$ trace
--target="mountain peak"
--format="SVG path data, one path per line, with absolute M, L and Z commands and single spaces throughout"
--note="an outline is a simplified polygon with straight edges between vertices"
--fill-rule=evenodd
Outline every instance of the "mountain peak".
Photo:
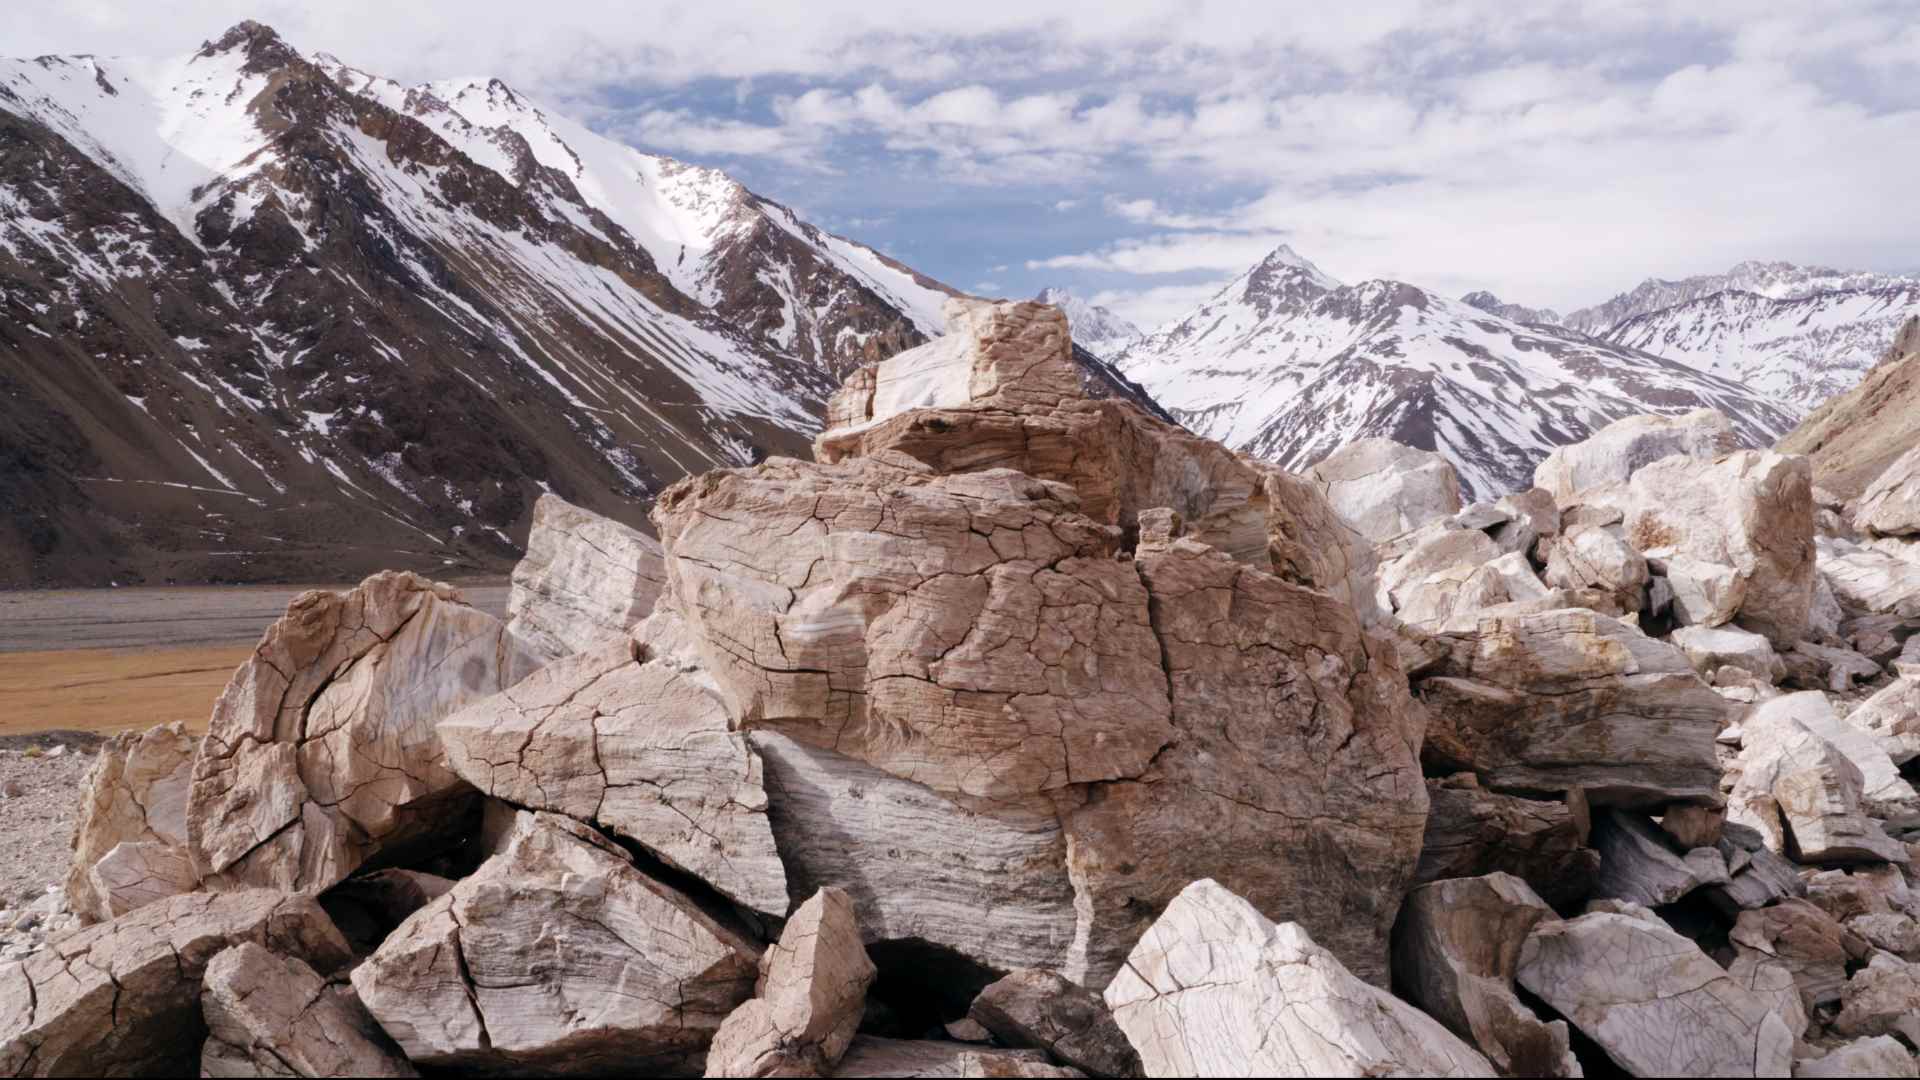
M 210 57 L 238 50 L 247 57 L 249 70 L 266 70 L 282 66 L 299 58 L 298 52 L 288 45 L 273 28 L 263 23 L 249 19 L 237 23 L 217 39 L 203 43 L 199 56 Z
M 1143 335 L 1138 327 L 1109 309 L 1084 300 L 1066 288 L 1049 286 L 1040 290 L 1034 300 L 1058 307 L 1067 316 L 1074 342 L 1102 359 L 1116 355 L 1127 345 Z
M 1460 296 L 1461 302 L 1482 311 L 1520 323 L 1532 323 L 1559 324 L 1562 318 L 1556 311 L 1546 308 L 1531 308 L 1523 305 L 1506 303 L 1490 291 L 1480 290 Z

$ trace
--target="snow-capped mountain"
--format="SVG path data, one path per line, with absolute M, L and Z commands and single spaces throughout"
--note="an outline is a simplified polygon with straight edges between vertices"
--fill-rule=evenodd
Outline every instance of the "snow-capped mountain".
M 1630 291 L 1593 306 L 1572 311 L 1561 321 L 1564 326 L 1599 337 L 1628 320 L 1730 290 L 1778 300 L 1792 300 L 1829 292 L 1869 291 L 1920 283 L 1919 276 L 1801 266 L 1781 261 L 1744 261 L 1723 274 L 1701 275 L 1675 280 L 1648 278 Z
M 1800 296 L 1774 298 L 1747 291 L 1727 290 L 1626 319 L 1601 335 L 1609 341 L 1665 356 L 1739 383 L 1778 401 L 1797 417 L 1855 386 L 1882 356 L 1905 320 L 1920 313 L 1920 279 L 1874 287 L 1815 292 Z
M 719 172 L 635 151 L 541 108 L 496 80 L 404 87 L 325 56 L 306 58 L 267 27 L 249 21 L 189 55 L 150 60 L 70 57 L 0 60 L 0 583 L 340 578 L 380 566 L 497 571 L 517 555 L 535 497 L 545 490 L 643 527 L 647 497 L 681 475 L 772 453 L 804 453 L 828 395 L 848 368 L 922 342 L 942 329 L 941 306 L 954 291 L 864 246 L 824 232 Z M 1119 385 L 1090 363 L 1089 379 Z
M 1504 302 L 1491 292 L 1481 290 L 1460 297 L 1461 302 L 1475 308 L 1519 323 L 1557 325 L 1562 322 L 1561 316 L 1550 308 L 1534 308 Z
M 1342 286 L 1284 245 L 1186 317 L 1142 338 L 1114 361 L 1192 430 L 1291 469 L 1303 468 L 1355 438 L 1383 436 L 1448 455 L 1473 497 L 1489 497 L 1530 485 L 1533 466 L 1551 449 L 1625 415 L 1712 407 L 1727 413 L 1747 442 L 1765 446 L 1793 425 L 1792 417 L 1747 388 L 1657 356 L 1542 325 L 1524 325 L 1402 282 L 1379 280 Z
M 1143 334 L 1140 328 L 1105 307 L 1095 305 L 1063 288 L 1046 287 L 1034 297 L 1039 302 L 1059 307 L 1067 317 L 1075 343 L 1100 358 L 1110 359 Z

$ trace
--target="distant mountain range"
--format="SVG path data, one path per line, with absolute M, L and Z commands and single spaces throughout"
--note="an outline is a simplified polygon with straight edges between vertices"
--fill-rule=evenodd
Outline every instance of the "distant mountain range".
M 1113 360 L 1192 430 L 1289 468 L 1301 469 L 1355 438 L 1380 436 L 1443 453 L 1454 461 L 1470 494 L 1486 498 L 1530 485 L 1533 466 L 1550 450 L 1624 415 L 1713 407 L 1726 413 L 1749 443 L 1768 444 L 1792 426 L 1796 416 L 1761 393 L 1670 359 L 1548 324 L 1524 322 L 1393 280 L 1341 284 L 1284 245 L 1185 317 L 1144 336 Z
M 1059 307 L 1067 317 L 1075 343 L 1102 359 L 1110 359 L 1143 335 L 1139 327 L 1105 307 L 1093 304 L 1063 288 L 1047 286 L 1034 297 L 1039 302 Z
M 188 55 L 150 60 L 77 56 L 0 60 L 0 584 L 335 578 L 389 565 L 443 572 L 498 571 L 516 558 L 535 499 L 543 490 L 640 526 L 651 494 L 680 476 L 773 453 L 804 454 L 828 396 L 849 369 L 938 335 L 951 288 L 862 245 L 828 233 L 717 171 L 638 152 L 543 109 L 495 79 L 402 86 L 324 55 L 305 57 L 267 27 L 249 21 Z M 1124 393 L 1108 368 L 1084 356 L 1090 381 Z

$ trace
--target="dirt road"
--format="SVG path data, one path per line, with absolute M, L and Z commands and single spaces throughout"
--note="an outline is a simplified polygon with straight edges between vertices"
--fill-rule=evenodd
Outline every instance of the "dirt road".
M 246 659 L 263 631 L 304 586 L 233 586 L 0 592 L 0 736 L 66 729 L 111 732 L 182 719 L 200 729 L 233 670 Z M 508 588 L 495 582 L 461 584 L 468 602 L 498 617 L 503 616 Z

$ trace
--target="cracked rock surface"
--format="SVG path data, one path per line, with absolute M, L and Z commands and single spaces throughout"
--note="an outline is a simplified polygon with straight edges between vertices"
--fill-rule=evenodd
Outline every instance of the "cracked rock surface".
M 1496 1076 L 1491 1063 L 1431 1017 L 1349 973 L 1332 954 L 1317 945 L 1297 923 L 1274 924 L 1252 906 L 1211 880 L 1200 880 L 1184 889 L 1137 945 L 1104 996 L 1117 1022 L 1139 1053 L 1147 1076 Z
M 201 1003 L 209 1034 L 200 1060 L 202 1077 L 413 1077 L 419 1074 L 399 1053 L 363 1008 L 349 986 L 327 980 L 298 958 L 279 956 L 256 943 L 246 942 L 217 954 L 206 967 Z
M 727 714 L 704 675 L 665 658 L 640 663 L 633 645 L 623 638 L 552 663 L 504 692 L 476 703 L 439 722 L 437 730 L 451 769 L 484 793 L 515 804 L 595 822 L 638 843 L 673 866 L 693 874 L 741 904 L 781 917 L 789 908 L 786 877 L 769 825 L 760 758 L 741 733 L 730 731 Z
M 83 783 L 78 823 L 73 836 L 73 860 L 65 885 L 68 902 L 84 921 L 96 922 L 115 917 L 145 902 L 191 889 L 197 880 L 184 851 L 187 838 L 187 802 L 198 740 L 186 733 L 183 723 L 176 722 L 140 732 L 124 732 L 103 744 Z M 111 856 L 112 860 L 96 877 L 96 866 Z M 138 846 L 119 851 L 124 844 Z
M 217 895 L 200 892 L 162 900 L 57 940 L 21 964 L 0 968 L 0 1074 L 36 1076 L 75 1075 L 190 1074 L 197 1069 L 205 1027 L 200 1008 L 201 977 L 216 953 L 250 941 L 329 973 L 351 960 L 347 943 L 313 898 L 266 890 L 248 890 Z
M 446 766 L 434 727 L 439 718 L 512 685 L 539 665 L 497 620 L 460 602 L 457 591 L 409 573 L 383 571 L 345 593 L 310 591 L 295 598 L 218 700 L 195 763 L 187 817 L 188 848 L 208 887 L 217 890 L 259 886 L 316 892 L 335 884 L 373 855 L 432 839 L 436 830 L 457 817 L 470 788 Z
M 545 660 L 552 660 L 626 637 L 628 631 L 650 613 L 665 583 L 660 543 L 644 533 L 571 504 L 548 492 L 536 501 L 525 555 L 514 568 L 507 605 L 507 629 Z
M 1383 542 L 1459 512 L 1462 504 L 1459 479 L 1455 467 L 1440 454 L 1409 447 L 1383 437 L 1353 441 L 1307 469 L 1305 477 L 1320 485 L 1335 510 L 1373 542 Z
M 763 955 L 756 996 L 731 1013 L 716 1032 L 706 1059 L 707 1077 L 828 1076 L 853 1040 L 876 969 L 866 954 L 851 899 L 841 889 L 825 887 L 794 912 L 777 943 Z
M 696 1070 L 717 1027 L 753 993 L 758 946 L 705 913 L 688 898 L 640 871 L 618 848 L 586 826 L 557 814 L 518 813 L 500 852 L 448 892 L 415 912 L 352 974 L 353 985 L 368 1010 L 416 1066 L 522 1072 L 617 1073 Z

